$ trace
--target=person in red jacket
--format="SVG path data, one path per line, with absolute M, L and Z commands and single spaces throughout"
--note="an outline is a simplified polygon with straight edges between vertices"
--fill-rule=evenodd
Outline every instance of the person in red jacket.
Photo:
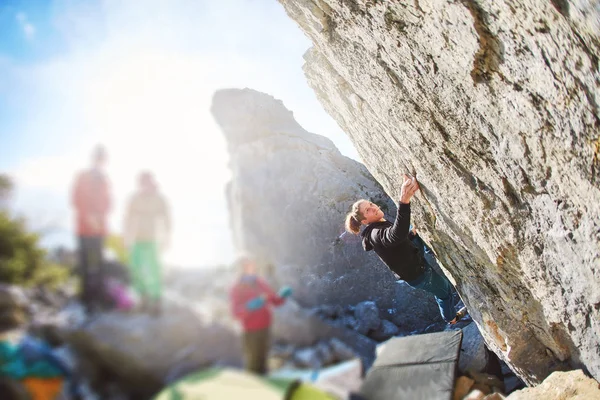
M 237 262 L 241 270 L 241 275 L 230 291 L 231 306 L 233 315 L 243 324 L 243 345 L 246 370 L 263 376 L 267 371 L 267 357 L 269 349 L 270 329 L 272 319 L 270 307 L 282 305 L 286 298 L 291 295 L 291 288 L 283 287 L 276 294 L 266 281 L 257 275 L 257 268 L 255 262 L 249 257 L 243 256 Z
M 106 299 L 104 295 L 103 250 L 104 240 L 107 233 L 107 217 L 111 204 L 109 189 L 109 182 L 103 170 L 107 159 L 106 150 L 101 146 L 97 146 L 92 157 L 92 168 L 80 172 L 76 178 L 72 192 L 72 203 L 75 213 L 78 242 L 79 264 L 79 271 L 82 283 L 81 294 L 81 301 L 88 312 L 101 308 Z

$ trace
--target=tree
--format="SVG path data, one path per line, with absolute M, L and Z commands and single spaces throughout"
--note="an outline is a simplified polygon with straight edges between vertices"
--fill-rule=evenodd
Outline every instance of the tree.
M 0 211 L 0 281 L 17 284 L 23 284 L 29 280 L 34 276 L 35 271 L 42 267 L 44 263 L 45 252 L 38 247 L 38 238 L 37 234 L 28 232 L 22 219 L 16 218 L 12 218 L 7 211 Z
M 4 202 L 7 201 L 13 191 L 14 185 L 12 180 L 8 175 L 0 173 L 0 206 L 4 206 Z
M 10 194 L 14 186 L 11 178 L 7 175 L 3 173 L 0 173 L 0 198 L 1 196 Z
M 1 206 L 8 199 L 14 187 L 11 179 L 5 174 L 0 174 L 0 282 L 22 285 L 32 285 L 41 284 L 53 286 L 68 279 L 69 273 L 68 269 L 63 266 L 51 263 L 46 258 L 46 252 L 39 246 L 39 234 L 28 230 L 24 219 L 12 216 L 6 208 Z

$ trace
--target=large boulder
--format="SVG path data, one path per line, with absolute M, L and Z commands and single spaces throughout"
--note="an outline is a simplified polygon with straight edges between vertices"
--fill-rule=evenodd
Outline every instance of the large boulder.
M 402 334 L 407 334 L 415 332 L 421 332 L 433 323 L 439 323 L 443 325 L 444 321 L 442 320 L 438 306 L 433 296 L 421 290 L 414 290 L 403 281 L 396 283 L 396 295 L 397 303 L 396 307 L 386 310 L 382 313 L 382 317 L 391 321 L 397 326 Z
M 507 1 L 459 1 L 421 0 L 412 2 L 357 0 L 278 0 L 315 45 L 305 56 L 305 73 L 320 102 L 351 138 L 366 166 L 390 196 L 398 196 L 402 182 L 398 177 L 403 171 L 416 175 L 422 187 L 412 203 L 414 219 L 457 287 L 489 346 L 529 384 L 538 383 L 555 370 L 584 367 L 600 379 L 600 325 L 594 322 L 600 319 L 600 184 L 599 98 L 600 8 L 590 0 L 552 1 L 523 0 Z
M 362 164 L 343 156 L 328 138 L 305 131 L 295 120 L 292 113 L 281 102 L 266 94 L 251 90 L 226 89 L 216 92 L 213 99 L 212 112 L 227 138 L 231 160 L 232 180 L 227 190 L 233 236 L 236 247 L 252 253 L 264 264 L 276 266 L 271 276 L 274 281 L 292 286 L 295 298 L 305 307 L 325 305 L 352 305 L 371 299 L 382 310 L 393 308 L 401 311 L 404 306 L 398 296 L 398 291 L 411 292 L 415 290 L 407 287 L 399 289 L 394 276 L 373 253 L 364 251 L 359 237 L 344 233 L 344 218 L 352 203 L 361 198 L 367 198 L 379 204 L 389 217 L 395 217 L 396 206 Z M 421 323 L 426 325 L 437 313 L 425 293 L 417 292 L 413 295 L 422 298 L 418 303 L 427 317 Z
M 116 382 L 127 394 L 146 398 L 154 393 L 173 376 L 174 369 L 186 366 L 191 370 L 213 365 L 242 366 L 241 341 L 237 333 L 221 325 L 204 323 L 192 310 L 171 305 L 159 318 L 143 314 L 133 315 L 114 313 L 103 314 L 79 327 L 69 329 L 66 335 L 67 341 L 77 355 L 77 363 L 89 378 L 93 386 L 100 391 L 105 381 Z

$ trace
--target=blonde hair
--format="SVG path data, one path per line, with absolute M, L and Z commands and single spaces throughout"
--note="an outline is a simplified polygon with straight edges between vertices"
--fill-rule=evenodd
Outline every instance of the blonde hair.
M 345 230 L 356 235 L 360 232 L 361 221 L 365 218 L 364 217 L 359 209 L 360 204 L 366 200 L 362 199 L 357 201 L 352 205 L 351 210 L 346 216 L 345 223 Z

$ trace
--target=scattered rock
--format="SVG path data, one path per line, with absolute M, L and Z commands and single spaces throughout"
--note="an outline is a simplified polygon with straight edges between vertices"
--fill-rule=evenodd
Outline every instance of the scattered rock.
M 595 380 L 586 376 L 581 369 L 567 372 L 554 372 L 539 385 L 513 392 L 505 399 L 510 400 L 545 400 L 558 399 L 583 400 L 600 399 L 600 388 L 599 383 Z
M 494 391 L 504 392 L 505 389 L 504 384 L 498 377 L 485 373 L 477 372 L 473 371 L 469 371 L 469 375 L 475 382 L 473 388 L 478 389 L 487 394 L 488 394 Z
M 323 318 L 328 319 L 336 319 L 344 315 L 344 308 L 339 305 L 322 305 L 322 306 L 314 308 L 315 313 Z
M 391 322 L 387 320 L 381 320 L 380 327 L 370 333 L 368 336 L 378 341 L 384 341 L 398 334 L 399 330 L 397 326 Z
M 0 309 L 22 308 L 26 307 L 29 301 L 23 290 L 17 286 L 9 285 L 0 283 Z
M 476 391 L 480 392 L 487 396 L 487 395 L 492 393 L 492 389 L 490 386 L 480 383 L 475 383 L 472 387 L 473 390 Z
M 280 307 L 273 310 L 274 315 L 272 331 L 273 338 L 297 346 L 312 346 L 322 339 L 327 339 L 331 337 L 332 332 L 329 326 L 318 316 L 308 310 L 301 307 L 292 299 L 290 299 Z
M 28 309 L 28 300 L 23 290 L 18 287 L 4 284 L 0 284 L 0 331 L 6 331 L 17 328 L 27 321 Z
M 467 376 L 461 376 L 456 380 L 453 397 L 453 400 L 462 400 L 471 390 L 471 388 L 475 382 Z
M 341 361 L 348 360 L 355 358 L 356 356 L 355 352 L 350 347 L 340 340 L 336 338 L 330 340 L 330 345 L 337 359 Z
M 336 355 L 330 345 L 327 341 L 322 341 L 317 344 L 316 349 L 319 355 L 319 357 L 323 366 L 327 366 L 331 364 L 337 360 Z
M 486 396 L 485 396 L 483 400 L 501 400 L 505 399 L 505 396 L 504 396 L 500 393 L 495 392 Z
M 293 345 L 289 344 L 275 344 L 271 346 L 270 352 L 271 356 L 286 359 L 292 358 L 294 351 L 295 353 L 295 348 Z
M 307 368 L 311 368 L 315 369 L 322 366 L 322 361 L 318 349 L 314 348 L 307 348 L 296 351 L 294 354 L 293 359 L 296 364 L 301 367 Z
M 357 319 L 353 316 L 349 315 L 345 315 L 339 320 L 338 320 L 341 325 L 345 327 L 350 329 L 357 330 L 358 328 L 358 323 Z
M 38 323 L 34 322 L 29 328 L 29 333 L 33 336 L 37 337 L 47 343 L 52 347 L 56 347 L 60 346 L 64 344 L 66 339 L 64 331 L 58 326 L 54 324 L 50 323 Z
M 463 400 L 481 400 L 485 399 L 486 395 L 486 394 L 479 390 L 473 390 L 473 391 L 463 398 Z
M 365 301 L 358 304 L 355 310 L 354 315 L 357 321 L 357 326 L 356 331 L 362 334 L 365 335 L 371 330 L 375 330 L 378 329 L 381 323 L 381 319 L 379 317 L 379 311 L 377 306 L 375 302 L 369 301 Z

